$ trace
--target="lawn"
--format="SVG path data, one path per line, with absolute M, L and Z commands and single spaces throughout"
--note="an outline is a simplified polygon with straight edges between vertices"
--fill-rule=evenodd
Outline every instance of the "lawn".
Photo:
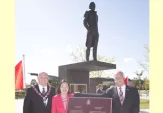
M 147 90 L 140 90 L 140 94 L 145 94 L 149 93 L 149 90 L 145 91 Z
M 140 109 L 149 109 L 149 100 L 147 99 L 140 99 Z

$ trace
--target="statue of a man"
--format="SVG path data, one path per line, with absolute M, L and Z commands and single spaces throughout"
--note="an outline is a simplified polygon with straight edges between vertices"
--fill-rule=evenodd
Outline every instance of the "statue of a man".
M 84 22 L 83 20 L 84 25 L 87 30 L 87 34 L 86 45 L 87 49 L 86 50 L 86 60 L 89 61 L 90 51 L 91 47 L 93 47 L 93 58 L 96 62 L 97 58 L 97 49 L 99 36 L 98 29 L 98 16 L 96 10 L 95 12 L 95 7 L 96 7 L 94 2 L 91 2 L 89 6 L 89 8 L 90 10 L 85 12 L 84 17 Z

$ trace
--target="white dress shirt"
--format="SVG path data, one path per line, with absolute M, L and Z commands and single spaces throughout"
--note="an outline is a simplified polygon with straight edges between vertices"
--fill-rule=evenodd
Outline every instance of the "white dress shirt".
M 42 93 L 43 89 L 43 87 L 46 93 L 47 91 L 47 86 L 44 87 L 42 86 L 39 84 L 38 84 L 40 92 Z M 48 97 L 45 102 L 46 102 L 46 105 L 48 101 Z
M 123 93 L 123 97 L 125 98 L 126 89 L 126 85 L 124 84 L 121 88 L 123 89 L 121 89 Z M 120 89 L 119 88 L 121 87 L 117 87 L 118 94 L 120 97 Z

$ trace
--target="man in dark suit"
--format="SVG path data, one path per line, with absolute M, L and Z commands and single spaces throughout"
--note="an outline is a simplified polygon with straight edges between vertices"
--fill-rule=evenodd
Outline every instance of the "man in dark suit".
M 134 82 L 130 79 L 128 79 L 128 86 L 130 86 L 135 87 Z
M 115 80 L 115 86 L 113 86 L 113 87 L 106 90 L 106 93 L 102 94 L 94 95 L 96 94 L 76 94 L 73 96 L 78 97 L 107 97 L 112 98 L 112 113 L 139 113 L 140 107 L 139 109 L 140 100 L 138 92 L 138 90 L 134 87 L 129 86 L 124 84 L 124 76 L 123 72 L 119 71 L 120 72 L 117 72 L 114 78 Z
M 23 113 L 51 113 L 51 109 L 52 97 L 56 94 L 55 92 L 55 88 L 51 87 L 53 86 L 48 85 L 48 74 L 44 72 L 43 72 L 38 75 L 38 84 L 31 87 L 27 89 L 26 95 L 24 100 Z

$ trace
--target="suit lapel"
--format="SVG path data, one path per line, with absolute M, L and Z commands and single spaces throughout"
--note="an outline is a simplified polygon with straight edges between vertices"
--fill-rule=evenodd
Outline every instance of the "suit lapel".
M 114 87 L 114 90 L 115 98 L 119 99 L 119 97 L 117 87 Z
M 38 85 L 36 85 L 35 87 L 41 94 L 41 92 Z
M 50 97 L 49 99 L 50 95 L 49 93 L 48 98 L 47 105 L 46 105 L 48 108 Z M 49 88 L 48 84 L 47 87 L 47 93 L 49 89 Z
M 50 105 L 51 100 L 52 102 L 51 92 L 50 93 L 48 96 L 48 97 L 47 105 L 46 105 L 49 109 Z
M 130 90 L 128 86 L 126 85 L 125 93 L 125 97 L 124 100 L 123 105 L 127 103 L 129 92 Z M 115 97 L 118 101 L 121 106 L 119 95 L 118 92 L 117 87 L 114 87 L 114 91 Z
M 50 106 L 50 104 L 52 100 L 52 96 L 50 91 L 50 94 L 48 95 L 48 101 L 47 101 L 47 105 L 45 106 L 50 109 L 51 106 Z M 49 85 L 47 85 L 47 93 L 49 89 Z M 52 91 L 52 90 L 51 90 Z
M 114 90 L 114 94 L 113 92 L 114 96 L 114 99 L 119 106 L 121 106 L 120 99 L 118 93 L 117 87 L 115 85 Z
M 49 89 L 49 85 L 47 85 L 47 92 Z
M 36 94 L 37 95 L 40 102 L 40 105 L 41 103 L 43 107 L 44 106 L 45 108 L 42 97 L 40 95 Z M 40 93 L 41 93 L 41 92 L 38 85 L 35 85 L 36 90 Z
M 125 99 L 124 100 L 123 105 L 126 104 L 129 96 L 127 95 L 129 95 L 129 91 L 130 91 L 129 87 L 126 85 L 125 95 Z
M 50 94 L 49 93 L 47 100 L 48 98 L 46 106 L 44 105 L 43 100 L 41 96 L 37 94 L 39 97 L 38 97 L 40 100 L 43 106 L 49 108 L 50 107 L 50 103 L 52 98 L 51 97 L 51 91 Z M 35 87 L 38 91 L 40 94 L 41 92 L 38 85 L 35 85 Z M 48 86 L 50 85 L 47 85 L 47 89 L 46 93 L 47 93 L 50 87 Z
M 46 106 L 44 104 L 41 96 L 38 95 L 40 99 L 43 106 L 45 107 L 49 107 L 51 97 L 50 99 L 50 96 L 51 94 L 48 95 L 48 100 Z M 41 93 L 41 92 L 38 85 L 35 86 L 37 90 Z M 47 93 L 49 89 L 49 88 L 48 84 L 47 87 Z

